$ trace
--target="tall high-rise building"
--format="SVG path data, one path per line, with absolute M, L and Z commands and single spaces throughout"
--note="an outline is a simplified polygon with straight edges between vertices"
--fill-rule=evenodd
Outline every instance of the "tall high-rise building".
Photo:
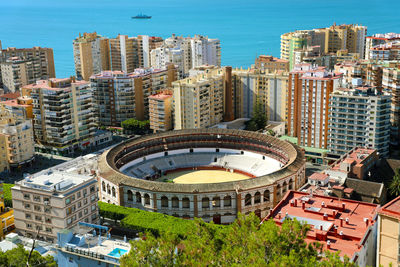
M 335 24 L 326 28 L 320 28 L 312 30 L 305 30 L 286 33 L 281 36 L 281 58 L 284 59 L 289 60 L 291 70 L 294 66 L 294 59 L 293 52 L 308 46 L 319 46 L 322 54 L 326 55 L 331 53 L 335 53 L 340 50 L 347 50 L 348 53 L 358 53 L 360 58 L 364 58 L 365 48 L 365 39 L 367 30 L 366 26 L 355 25 L 351 24 L 347 25 L 337 25 Z
M 92 75 L 90 80 L 93 91 L 93 97 L 95 104 L 95 112 L 99 125 L 112 126 L 120 126 L 123 121 L 127 119 L 134 118 L 141 120 L 147 119 L 149 115 L 149 96 L 167 88 L 177 79 L 176 68 L 172 65 L 168 65 L 168 67 L 163 69 L 137 69 L 132 73 L 127 73 L 119 71 L 104 71 L 96 75 Z
M 149 96 L 149 112 L 150 128 L 155 132 L 160 132 L 172 130 L 173 126 L 172 115 L 173 103 L 173 94 L 172 90 L 164 90 L 160 92 Z
M 34 146 L 32 122 L 22 117 L 17 116 L 4 108 L 5 107 L 0 106 L 0 172 L 13 169 L 25 164 L 30 163 L 34 157 Z
M 172 84 L 173 88 L 174 106 L 174 125 L 175 129 L 205 128 L 221 122 L 224 117 L 225 95 L 225 70 L 220 68 L 215 68 L 213 69 L 209 69 L 204 72 L 192 77 L 187 78 L 177 81 Z
M 342 75 L 329 72 L 323 67 L 313 67 L 309 64 L 298 64 L 289 75 L 287 102 L 288 117 L 287 126 L 288 134 L 298 138 L 298 144 L 303 146 L 327 149 L 328 144 L 328 125 L 329 101 L 331 93 L 338 88 L 341 84 Z
M 3 87 L 6 92 L 15 92 L 20 90 L 21 86 L 28 85 L 26 84 L 34 83 L 36 80 L 34 76 L 33 64 L 32 61 L 27 60 L 23 60 L 18 57 L 11 57 L 0 63 L 0 69 Z
M 78 38 L 74 39 L 73 44 L 73 49 L 76 77 L 79 79 L 88 80 L 92 74 L 98 73 L 104 70 L 110 69 L 110 60 L 109 43 L 109 39 L 101 36 L 94 32 L 92 33 L 84 33 L 82 36 L 80 33 Z
M 208 65 L 221 66 L 221 56 L 220 43 L 219 39 L 209 39 L 207 36 L 195 35 L 194 38 L 190 38 L 191 48 L 192 68 L 203 65 Z
M 138 45 L 138 57 L 139 67 L 142 68 L 149 68 L 152 66 L 151 63 L 151 51 L 163 45 L 163 39 L 160 37 L 150 36 L 144 35 L 140 35 L 137 37 Z
M 356 87 L 354 89 L 342 88 L 335 91 L 330 95 L 329 122 L 328 148 L 332 154 L 339 156 L 346 154 L 355 147 L 366 147 L 376 149 L 383 158 L 389 156 L 390 130 L 390 113 L 391 97 L 388 93 L 383 94 L 374 87 L 368 86 Z
M 367 60 L 371 59 L 370 54 L 370 50 L 374 47 L 397 41 L 400 41 L 400 34 L 396 33 L 388 33 L 384 34 L 376 34 L 371 36 L 367 36 L 366 38 L 365 53 L 365 59 Z
M 232 72 L 232 81 L 234 105 L 234 113 L 236 118 L 251 118 L 253 115 L 253 111 L 256 103 L 261 104 L 263 110 L 266 114 L 269 121 L 286 121 L 286 97 L 288 85 L 288 79 L 289 73 L 282 71 L 269 72 L 258 69 L 234 69 Z
M 9 48 L 1 50 L 0 55 L 1 61 L 5 62 L 8 58 L 17 57 L 22 60 L 26 60 L 32 62 L 33 72 L 33 76 L 36 80 L 54 78 L 55 76 L 54 58 L 53 53 L 53 48 L 44 48 L 40 47 L 26 48 L 18 49 L 14 47 L 9 47 Z
M 394 146 L 399 146 L 400 134 L 400 64 L 396 67 L 392 68 L 384 68 L 382 76 L 382 86 L 391 93 L 392 98 L 391 105 L 391 116 L 390 120 L 392 128 L 391 129 L 391 144 Z
M 79 142 L 91 138 L 95 132 L 95 127 L 93 113 L 93 106 L 92 93 L 89 82 L 81 81 L 76 81 L 72 78 L 58 79 L 54 78 L 52 79 L 39 81 L 34 84 L 25 86 L 31 88 L 31 97 L 33 100 L 34 126 L 35 139 L 39 148 L 48 151 L 53 151 L 60 154 L 68 154 L 72 152 L 79 146 Z
M 181 78 L 187 77 L 190 69 L 205 65 L 211 65 L 220 67 L 221 63 L 220 42 L 218 39 L 210 39 L 207 37 L 199 35 L 195 35 L 194 37 L 185 37 L 172 35 L 164 41 L 164 44 L 158 48 L 154 49 L 151 53 L 151 65 L 155 68 L 161 68 L 171 63 L 177 65 Z
M 110 49 L 110 54 L 111 66 L 110 70 L 117 70 L 125 72 L 134 72 L 135 68 L 139 68 L 138 47 L 138 39 L 135 37 L 129 37 L 126 35 L 119 35 L 115 38 L 109 39 Z M 108 70 L 107 68 L 103 70 Z

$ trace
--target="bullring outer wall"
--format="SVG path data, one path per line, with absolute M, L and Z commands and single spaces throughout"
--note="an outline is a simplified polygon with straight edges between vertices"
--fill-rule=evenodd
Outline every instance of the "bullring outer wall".
M 285 193 L 290 190 L 297 190 L 305 183 L 305 163 L 304 152 L 295 145 L 276 138 L 258 133 L 238 130 L 220 129 L 191 129 L 155 134 L 129 140 L 103 153 L 100 159 L 98 176 L 100 191 L 100 201 L 157 212 L 184 218 L 200 217 L 207 221 L 213 221 L 217 223 L 231 223 L 235 219 L 238 212 L 246 214 L 254 212 L 261 217 L 266 216 L 271 208 L 280 201 Z M 122 166 L 137 158 L 151 154 L 176 149 L 195 149 L 203 147 L 228 148 L 255 152 L 279 160 L 285 164 L 280 170 L 263 176 L 239 181 L 220 183 L 196 184 L 177 184 L 152 181 L 136 178 L 126 175 L 119 171 Z

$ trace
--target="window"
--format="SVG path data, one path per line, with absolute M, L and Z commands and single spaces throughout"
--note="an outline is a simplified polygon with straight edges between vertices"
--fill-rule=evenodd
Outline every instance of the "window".
M 254 203 L 257 204 L 261 203 L 261 193 L 260 192 L 256 192 L 254 196 Z
M 78 201 L 77 205 L 79 209 L 81 206 L 82 206 L 80 201 L 79 203 Z
M 23 195 L 24 199 L 29 200 L 30 200 L 30 195 L 29 194 L 25 194 Z
M 70 207 L 66 209 L 66 215 L 68 215 L 72 213 L 72 208 Z
M 270 192 L 271 191 L 267 190 L 265 192 L 264 190 L 263 199 L 264 197 L 264 202 L 269 202 L 270 200 Z
M 45 207 L 44 210 L 45 213 L 51 213 L 51 208 L 49 207 Z
M 202 199 L 202 208 L 204 209 L 205 208 L 209 208 L 209 198 L 207 197 L 203 198 Z
M 48 227 L 46 227 L 45 231 L 49 233 L 53 232 L 52 231 L 52 228 Z
M 161 207 L 168 208 L 169 204 L 168 206 L 168 198 L 164 196 L 162 197 L 161 198 Z
M 250 206 L 252 201 L 251 200 L 252 198 L 250 194 L 246 194 L 245 199 L 245 206 Z
M 87 194 L 87 190 L 85 188 L 83 191 L 83 196 L 86 196 Z
M 33 196 L 33 200 L 37 202 L 40 202 L 41 200 L 40 196 Z
M 212 206 L 215 207 L 220 207 L 221 205 L 220 197 L 214 197 L 212 201 Z
M 81 196 L 81 192 L 78 192 L 77 194 L 77 198 L 80 198 Z
M 91 202 L 92 202 L 96 200 L 96 196 L 94 195 L 92 195 L 91 198 Z
M 136 194 L 136 201 L 137 203 L 141 203 L 141 195 L 138 191 Z
M 28 223 L 26 224 L 26 228 L 31 229 L 32 228 L 32 224 Z
M 70 218 L 68 218 L 67 221 L 67 225 L 70 225 L 72 223 L 72 219 Z
M 179 208 L 179 199 L 177 197 L 173 197 L 172 200 L 172 208 Z
M 35 211 L 39 211 L 40 212 L 41 211 L 41 207 L 37 205 L 35 205 L 34 208 Z
M 93 187 L 90 187 L 90 193 L 94 193 L 95 191 L 95 186 L 91 186 Z
M 25 203 L 25 209 L 30 209 L 31 207 L 29 203 Z
M 145 194 L 144 197 L 145 201 L 145 205 L 150 205 L 150 196 L 147 194 Z
M 42 220 L 41 216 L 36 215 L 35 218 L 35 220 L 39 221 L 43 221 Z
M 92 212 L 93 211 L 96 209 L 96 205 L 92 205 L 91 208 Z
M 26 219 L 31 219 L 31 214 L 26 213 L 25 216 Z
M 128 201 L 133 201 L 133 194 L 131 190 L 129 190 L 127 191 Z
M 79 218 L 83 217 L 82 216 L 82 212 L 80 211 L 78 215 Z
M 102 189 L 105 193 L 106 191 L 106 186 L 104 180 L 102 183 Z
M 71 195 L 71 202 L 75 201 L 75 195 Z
M 71 199 L 69 198 L 68 197 L 65 201 L 66 206 L 67 205 L 71 203 Z
M 86 208 L 85 207 L 84 212 L 85 215 L 88 214 L 88 209 Z
M 51 222 L 51 218 L 46 217 L 45 220 L 46 223 L 50 223 L 51 225 L 52 220 Z
M 116 197 L 116 192 L 115 187 L 112 187 L 112 197 Z
M 182 208 L 190 208 L 190 202 L 189 198 L 186 197 L 182 199 Z
M 224 199 L 224 207 L 230 207 L 232 205 L 231 202 L 231 196 L 225 196 Z
M 87 198 L 85 198 L 84 200 L 84 204 L 85 206 L 88 202 Z

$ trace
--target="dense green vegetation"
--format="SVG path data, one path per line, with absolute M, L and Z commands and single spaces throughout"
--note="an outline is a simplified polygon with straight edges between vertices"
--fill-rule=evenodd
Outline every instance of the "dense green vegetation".
M 12 207 L 12 203 L 11 188 L 12 186 L 13 188 L 14 184 L 11 184 L 3 183 L 3 188 L 4 202 L 6 207 Z
M 325 257 L 321 258 L 321 245 L 317 243 L 307 244 L 304 240 L 309 227 L 296 221 L 286 220 L 280 228 L 272 221 L 268 221 L 260 225 L 260 219 L 253 214 L 246 216 L 239 214 L 239 217 L 232 225 L 220 228 L 212 224 L 204 223 L 200 218 L 193 221 L 194 225 L 183 238 L 166 230 L 157 237 L 147 232 L 140 240 L 131 243 L 132 247 L 129 253 L 123 256 L 120 262 L 122 267 L 127 266 L 356 266 L 346 257 L 342 263 L 338 253 L 334 254 L 325 251 Z
M 121 123 L 121 127 L 123 128 L 124 133 L 139 135 L 141 135 L 146 134 L 150 132 L 150 124 L 149 120 L 141 121 L 140 121 L 136 119 L 127 119 Z
M 57 265 L 52 256 L 47 256 L 45 257 L 41 256 L 39 252 L 35 251 L 29 256 L 30 251 L 25 250 L 21 244 L 15 248 L 4 252 L 0 250 L 0 266 L 31 267 L 29 266 L 40 267 L 53 267 L 57 266 Z
M 194 221 L 190 220 L 186 220 L 163 214 L 153 212 L 149 212 L 134 208 L 129 208 L 110 204 L 102 202 L 99 202 L 99 208 L 100 216 L 114 220 L 119 220 L 122 227 L 142 232 L 147 231 L 158 236 L 162 232 L 168 232 L 183 237 L 195 227 Z M 215 225 L 212 227 L 223 227 Z

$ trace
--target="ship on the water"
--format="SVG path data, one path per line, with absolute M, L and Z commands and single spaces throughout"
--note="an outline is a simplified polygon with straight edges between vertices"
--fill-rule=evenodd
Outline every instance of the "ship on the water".
M 133 19 L 151 19 L 152 17 L 153 16 L 149 16 L 141 13 L 135 16 L 130 17 Z

